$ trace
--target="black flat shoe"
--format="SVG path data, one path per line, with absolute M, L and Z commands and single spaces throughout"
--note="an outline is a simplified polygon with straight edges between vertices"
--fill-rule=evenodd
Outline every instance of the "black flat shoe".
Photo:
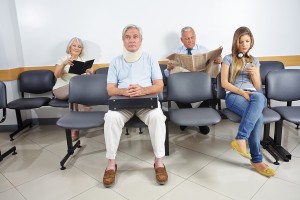
M 199 129 L 200 133 L 204 134 L 202 135 L 206 135 L 210 132 L 210 128 L 207 126 L 199 126 Z

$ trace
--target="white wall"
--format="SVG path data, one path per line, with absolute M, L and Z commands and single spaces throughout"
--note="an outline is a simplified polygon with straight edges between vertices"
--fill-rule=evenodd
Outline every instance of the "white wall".
M 114 0 L 109 1 L 105 0 L 0 0 L 0 48 L 0 69 L 8 69 L 23 66 L 37 66 L 54 65 L 58 58 L 64 54 L 68 40 L 75 36 L 82 38 L 86 44 L 86 55 L 90 58 L 96 58 L 95 63 L 108 63 L 114 57 L 122 53 L 122 46 L 121 33 L 124 26 L 133 23 L 142 27 L 144 34 L 143 48 L 159 60 L 164 60 L 168 54 L 180 45 L 180 29 L 188 25 L 194 27 L 197 32 L 197 42 L 211 49 L 224 46 L 223 55 L 230 53 L 233 32 L 240 26 L 248 26 L 253 32 L 255 39 L 255 44 L 252 54 L 256 56 L 300 55 L 300 11 L 300 1 L 296 0 L 225 0 L 191 0 L 187 1 L 177 0 L 153 0 L 149 1 L 135 0 L 118 1 Z M 7 82 L 9 99 L 18 97 L 16 81 Z M 33 111 L 33 116 L 43 117 L 56 117 L 62 113 L 50 111 L 45 115 L 44 109 Z M 6 120 L 6 124 L 15 124 L 14 119 Z M 13 112 L 9 111 L 9 116 L 14 116 Z
M 23 55 L 22 50 L 18 22 L 16 10 L 15 1 L 7 0 L 0 0 L 0 56 L 0 69 L 14 68 L 19 67 L 24 65 L 23 59 Z
M 65 47 L 70 37 L 77 36 L 86 41 L 89 57 L 96 57 L 96 63 L 110 62 L 111 59 L 122 52 L 121 30 L 128 24 L 134 23 L 142 27 L 144 32 L 143 48 L 161 61 L 174 49 L 179 45 L 179 34 L 182 27 L 188 25 L 192 26 L 197 30 L 198 42 L 212 49 L 222 45 L 224 49 L 224 55 L 230 53 L 233 32 L 240 26 L 245 25 L 252 29 L 256 42 L 254 50 L 255 55 L 260 56 L 291 55 L 300 54 L 299 38 L 300 32 L 300 0 L 254 0 L 250 1 L 240 0 L 191 0 L 187 1 L 177 0 L 153 0 L 149 1 L 135 0 L 118 1 L 114 0 L 109 1 L 104 0 L 15 0 L 25 66 L 46 65 L 53 65 L 60 56 L 64 54 Z

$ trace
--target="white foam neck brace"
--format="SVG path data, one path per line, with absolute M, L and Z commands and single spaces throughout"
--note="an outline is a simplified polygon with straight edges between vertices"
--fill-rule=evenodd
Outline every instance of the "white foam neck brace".
M 123 51 L 123 56 L 125 60 L 125 61 L 130 63 L 135 62 L 140 59 L 140 58 L 142 54 L 142 50 L 141 50 L 142 48 L 140 47 L 136 52 L 132 52 L 128 51 L 124 46 Z

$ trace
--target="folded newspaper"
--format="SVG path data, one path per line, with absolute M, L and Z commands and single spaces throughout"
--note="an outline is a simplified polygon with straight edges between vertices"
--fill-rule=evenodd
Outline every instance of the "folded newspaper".
M 214 61 L 217 57 L 221 55 L 223 48 L 224 47 L 220 47 L 216 49 L 206 53 L 202 53 L 190 55 L 182 54 L 172 54 L 167 57 L 174 66 L 174 70 L 173 68 L 170 72 L 170 73 L 187 72 L 206 71 L 205 72 L 209 73 L 211 77 L 216 77 L 219 71 L 218 66 L 218 64 L 214 63 Z

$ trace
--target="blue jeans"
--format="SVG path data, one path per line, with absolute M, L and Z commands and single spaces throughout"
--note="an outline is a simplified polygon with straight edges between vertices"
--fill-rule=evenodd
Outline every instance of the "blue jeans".
M 237 139 L 244 139 L 248 142 L 252 159 L 251 161 L 254 163 L 262 162 L 262 156 L 260 152 L 260 142 L 263 124 L 263 115 L 262 113 L 265 106 L 266 100 L 265 96 L 259 92 L 254 92 L 254 94 L 250 95 L 250 101 L 247 100 L 242 96 L 231 92 L 226 95 L 226 106 L 227 108 L 241 117 L 241 120 L 236 138 Z

